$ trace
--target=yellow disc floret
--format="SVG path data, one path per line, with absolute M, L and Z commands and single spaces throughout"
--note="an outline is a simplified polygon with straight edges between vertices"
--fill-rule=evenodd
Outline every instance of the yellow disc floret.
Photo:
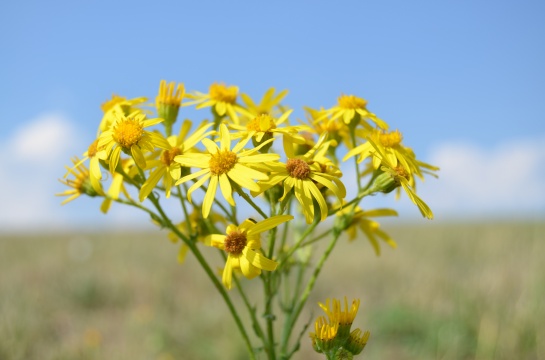
M 247 127 L 247 131 L 265 132 L 269 132 L 274 129 L 276 129 L 276 124 L 274 118 L 267 114 L 260 114 L 250 121 L 248 122 Z
M 87 151 L 87 155 L 89 158 L 93 158 L 96 154 L 98 150 L 98 143 L 99 139 L 98 138 L 90 144 Z
M 210 98 L 216 101 L 218 101 L 233 104 L 236 102 L 238 92 L 238 88 L 235 86 L 231 86 L 227 87 L 225 84 L 219 83 L 215 83 L 210 86 L 209 91 Z
M 393 147 L 398 146 L 401 142 L 403 138 L 401 133 L 397 130 L 390 132 L 383 132 L 378 134 L 378 139 L 381 145 L 385 147 Z
M 307 162 L 303 160 L 294 158 L 296 159 L 290 159 L 287 161 L 286 168 L 287 171 L 290 176 L 299 179 L 307 179 L 310 174 L 311 170 Z
M 353 95 L 346 95 L 342 94 L 338 99 L 338 104 L 340 108 L 345 109 L 365 109 L 366 105 L 367 105 L 367 101 L 362 98 L 357 97 Z
M 177 147 L 173 147 L 172 149 L 163 151 L 160 158 L 163 164 L 167 165 L 165 166 L 170 166 L 176 156 L 181 154 L 181 150 Z
M 114 128 L 112 136 L 115 141 L 122 147 L 128 149 L 132 146 L 138 143 L 141 139 L 144 132 L 143 125 L 139 120 L 135 119 L 128 118 L 118 123 Z
M 234 152 L 226 150 L 219 151 L 215 154 L 212 154 L 209 163 L 210 170 L 211 174 L 216 175 L 221 175 L 226 173 L 233 168 L 237 161 L 237 156 Z

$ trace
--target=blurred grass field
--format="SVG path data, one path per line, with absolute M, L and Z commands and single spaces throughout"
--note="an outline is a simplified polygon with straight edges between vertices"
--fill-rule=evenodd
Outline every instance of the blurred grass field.
M 245 359 L 245 348 L 223 303 L 192 257 L 183 266 L 176 262 L 177 246 L 166 240 L 166 233 L 90 233 L 32 236 L 0 235 L 0 360 L 60 359 Z M 498 223 L 445 225 L 431 223 L 424 227 L 396 226 L 384 227 L 398 242 L 398 249 L 383 247 L 382 255 L 376 258 L 369 243 L 363 238 L 351 243 L 340 241 L 332 255 L 302 316 L 302 323 L 321 314 L 316 302 L 331 297 L 358 297 L 363 302 L 353 325 L 373 333 L 361 359 L 545 359 L 545 224 Z M 313 352 L 306 336 L 295 359 L 324 359 Z

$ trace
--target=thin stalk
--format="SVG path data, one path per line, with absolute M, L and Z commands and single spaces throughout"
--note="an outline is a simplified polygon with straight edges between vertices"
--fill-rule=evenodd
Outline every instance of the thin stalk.
M 288 354 L 287 352 L 289 336 L 290 335 L 297 320 L 314 286 L 324 264 L 335 246 L 337 241 L 340 236 L 341 232 L 335 232 L 332 240 L 320 259 L 302 295 L 293 312 L 289 316 L 287 320 L 287 325 L 284 329 L 281 343 L 282 348 L 281 359 L 289 359 L 292 353 Z
M 240 332 L 251 359 L 256 360 L 256 356 L 245 328 L 229 296 L 222 283 L 219 281 L 214 272 L 210 267 L 199 249 L 194 242 L 189 241 L 184 234 L 180 232 L 178 228 L 172 224 L 169 217 L 164 212 L 157 199 L 152 192 L 149 197 L 149 198 L 159 213 L 165 224 L 168 227 L 178 236 L 182 239 L 185 239 L 187 244 L 195 257 L 202 267 L 226 303 L 231 314 Z

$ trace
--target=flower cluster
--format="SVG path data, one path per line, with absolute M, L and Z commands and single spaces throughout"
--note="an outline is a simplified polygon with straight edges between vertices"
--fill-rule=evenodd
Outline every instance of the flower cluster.
M 354 300 L 349 308 L 346 296 L 344 299 L 344 311 L 340 300 L 334 299 L 331 302 L 328 298 L 325 304 L 318 303 L 327 316 L 318 317 L 315 323 L 315 332 L 309 334 L 310 336 L 314 350 L 318 352 L 326 355 L 327 359 L 352 359 L 354 355 L 360 354 L 366 345 L 370 335 L 369 331 L 362 332 L 359 328 L 351 331 L 351 327 L 360 305 L 360 299 Z
M 380 254 L 379 240 L 393 247 L 397 245 L 372 217 L 397 215 L 394 209 L 363 209 L 361 204 L 365 197 L 379 193 L 404 192 L 426 218 L 434 218 L 431 209 L 416 193 L 416 180 L 427 174 L 434 176 L 438 168 L 419 160 L 411 148 L 404 146 L 401 132 L 388 130 L 389 124 L 367 109 L 367 100 L 354 95 L 341 95 L 331 108 L 305 108 L 306 121 L 294 121 L 293 110 L 283 104 L 287 91 L 268 90 L 258 103 L 235 87 L 215 82 L 206 92 L 186 92 L 185 84 L 161 81 L 155 101 L 150 103 L 144 96 L 131 99 L 115 95 L 103 104 L 96 138 L 90 143 L 81 160 L 75 158 L 61 182 L 71 188 L 57 195 L 69 196 L 63 204 L 83 195 L 102 198 L 101 211 L 107 213 L 114 203 L 129 205 L 146 212 L 155 225 L 168 230 L 170 240 L 181 245 L 178 256 L 181 263 L 190 251 L 205 269 L 213 282 L 217 281 L 206 257 L 201 251 L 202 245 L 219 249 L 224 264 L 219 287 L 226 302 L 230 301 L 225 289 L 240 288 L 239 278 L 261 278 L 265 284 L 266 296 L 274 298 L 293 267 L 307 268 L 312 264 L 301 256 L 302 250 L 330 235 L 333 240 L 322 258 L 326 259 L 342 233 L 347 233 L 352 241 L 358 236 L 357 228 L 369 239 L 376 253 Z M 322 353 L 339 338 L 361 345 L 366 335 L 358 332 L 353 335 L 346 333 L 347 321 L 353 319 L 357 307 L 342 312 L 334 300 L 331 311 L 325 309 L 329 319 L 319 318 L 313 340 Z M 211 111 L 212 120 L 178 121 L 182 107 L 194 106 L 193 113 L 205 108 Z M 179 207 L 176 218 L 166 213 L 164 205 L 168 201 Z M 345 178 L 342 169 L 353 165 L 355 178 Z M 275 352 L 275 342 L 264 340 L 264 348 L 268 353 Z M 332 221 L 320 235 L 313 235 L 322 223 Z M 285 337 L 281 346 L 287 358 L 289 344 Z M 347 188 L 357 190 L 353 198 L 347 198 Z M 313 276 L 317 276 L 324 262 L 320 259 Z M 269 298 L 265 311 L 272 311 Z M 301 307 L 307 297 L 301 297 Z M 299 283 L 296 291 L 303 291 Z M 256 329 L 257 319 L 252 318 Z M 293 323 L 285 329 L 292 330 Z

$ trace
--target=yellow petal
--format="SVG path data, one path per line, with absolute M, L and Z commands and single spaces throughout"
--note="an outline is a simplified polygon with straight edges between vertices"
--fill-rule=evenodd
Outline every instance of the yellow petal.
M 279 216 L 274 216 L 262 221 L 258 222 L 254 226 L 250 227 L 247 233 L 249 235 L 258 234 L 271 229 L 285 222 L 292 220 L 294 217 L 291 215 L 277 215 Z
M 202 210 L 203 218 L 207 218 L 210 212 L 215 196 L 218 184 L 218 176 L 211 176 L 207 191 L 203 200 L 202 206 Z
M 278 263 L 274 261 L 267 258 L 256 251 L 245 248 L 244 247 L 243 252 L 244 257 L 254 266 L 260 269 L 268 271 L 272 271 L 276 269 L 278 265 Z
M 232 189 L 228 176 L 225 174 L 221 174 L 219 177 L 219 182 L 221 191 L 224 197 L 230 205 L 235 206 L 235 202 L 232 195 Z

